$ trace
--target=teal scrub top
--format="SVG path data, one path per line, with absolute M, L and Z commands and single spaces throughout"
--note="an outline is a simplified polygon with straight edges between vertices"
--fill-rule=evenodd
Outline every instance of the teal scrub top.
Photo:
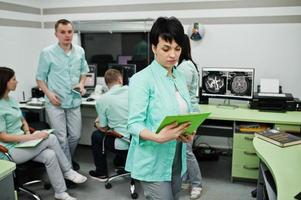
M 129 92 L 129 109 L 128 130 L 132 137 L 126 164 L 126 170 L 131 172 L 131 176 L 136 179 L 146 181 L 171 181 L 173 158 L 174 160 L 177 141 L 175 140 L 167 142 L 162 144 L 140 138 L 139 137 L 140 132 L 145 129 L 151 130 L 152 132 L 156 131 L 164 117 L 168 115 L 175 115 L 180 114 L 178 102 L 176 98 L 176 87 L 180 94 L 187 103 L 189 112 L 191 112 L 191 105 L 189 93 L 186 84 L 185 77 L 174 68 L 172 76 L 167 76 L 167 70 L 155 60 L 148 67 L 136 74 L 130 79 Z M 186 146 L 184 143 L 182 150 L 182 176 L 186 171 Z
M 188 60 L 184 60 L 182 63 L 177 66 L 177 70 L 182 73 L 184 74 L 188 88 L 191 99 L 192 109 L 193 107 L 193 112 L 200 112 L 200 110 L 197 97 L 196 98 L 197 91 L 199 88 L 199 76 L 198 71 L 197 71 L 195 66 L 192 62 Z
M 40 55 L 38 67 L 36 77 L 36 79 L 44 81 L 47 85 L 50 91 L 56 93 L 60 100 L 62 108 L 74 108 L 80 106 L 81 102 L 81 95 L 71 90 L 78 84 L 80 80 L 80 76 L 86 74 L 89 70 L 88 64 L 85 59 L 85 54 L 83 48 L 77 45 L 72 45 L 71 51 L 66 54 L 62 48 L 58 44 L 54 44 L 43 49 Z M 47 96 L 46 98 L 46 102 L 49 103 Z
M 0 135 L 2 133 L 1 132 L 5 132 L 8 134 L 20 134 L 20 135 L 24 134 L 23 130 L 21 128 L 23 124 L 22 123 L 23 116 L 18 104 L 15 100 L 10 97 L 7 99 L 0 99 Z M 14 147 L 16 143 L 9 143 L 1 142 L 0 140 L 0 144 L 6 147 L 9 151 Z M 7 159 L 5 155 L 1 153 L 0 154 L 0 159 Z
M 99 122 L 101 127 L 109 127 L 115 131 L 121 134 L 126 138 L 129 139 L 129 134 L 127 130 L 128 110 L 128 86 L 114 85 L 109 91 L 104 94 L 97 100 L 96 105 L 96 110 L 99 118 Z M 121 139 L 115 139 L 115 149 L 122 150 L 127 150 L 129 146 L 129 143 Z

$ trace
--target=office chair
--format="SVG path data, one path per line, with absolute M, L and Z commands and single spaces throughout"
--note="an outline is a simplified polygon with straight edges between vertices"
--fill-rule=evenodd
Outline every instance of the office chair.
M 133 58 L 132 60 L 128 61 L 128 64 L 136 64 L 136 72 L 138 72 L 142 70 L 147 67 L 149 63 L 148 63 L 147 59 L 138 60 L 138 59 Z
M 105 183 L 105 187 L 106 189 L 110 189 L 112 188 L 112 184 L 111 182 L 115 179 L 122 177 L 126 177 L 131 176 L 130 172 L 125 171 L 124 166 L 120 167 L 118 167 L 116 171 L 116 174 L 109 176 Z M 130 188 L 131 198 L 133 199 L 137 199 L 138 197 L 138 193 L 136 193 L 135 188 L 135 181 L 132 177 L 130 183 Z M 123 138 L 123 136 L 115 131 L 111 130 L 105 133 L 107 133 L 103 141 L 105 141 L 107 135 L 110 135 L 116 138 L 122 139 L 127 142 L 130 143 L 130 140 Z M 105 149 L 102 150 L 105 151 Z M 103 147 L 104 149 L 104 144 Z
M 96 54 L 91 57 L 91 63 L 97 64 L 97 76 L 103 76 L 105 72 L 108 68 L 108 64 L 114 62 L 113 57 L 112 55 L 108 54 Z
M 25 187 L 27 186 L 38 183 L 42 183 L 44 181 L 38 179 L 29 181 L 24 183 L 21 183 L 21 181 L 20 177 L 25 174 L 26 171 L 34 169 L 34 170 L 44 168 L 44 165 L 40 163 L 36 162 L 30 160 L 24 163 L 16 165 L 16 169 L 14 173 L 13 172 L 14 182 L 15 188 L 17 192 L 21 191 L 31 196 L 35 199 L 37 200 L 41 200 L 42 199 L 40 195 L 37 193 Z M 7 148 L 1 145 L 0 146 L 0 152 L 1 152 L 7 157 L 9 161 L 13 162 L 13 161 L 9 153 Z M 44 183 L 44 189 L 50 189 L 50 187 L 51 187 L 49 183 Z
M 37 171 L 37 170 L 41 171 L 45 171 L 45 167 L 43 163 L 36 162 L 31 160 L 28 161 L 24 163 L 16 165 L 16 169 L 13 174 L 15 188 L 17 192 L 21 191 L 31 196 L 36 200 L 42 200 L 41 196 L 37 193 L 25 187 L 27 186 L 38 183 L 44 183 L 44 189 L 48 190 L 51 186 L 50 183 L 45 182 L 39 179 L 33 179 L 32 175 L 37 173 L 28 173 L 29 170 L 33 170 Z M 42 123 L 41 122 L 33 124 L 35 128 L 31 127 L 30 126 L 30 131 L 33 132 L 38 129 L 46 129 L 50 126 L 46 123 Z M 7 148 L 2 145 L 0 145 L 0 152 L 1 152 L 6 156 L 9 161 L 14 162 L 10 154 L 9 153 Z M 26 175 L 24 174 L 32 176 L 28 178 L 32 179 L 28 181 L 24 182 L 26 183 L 22 183 L 21 177 Z

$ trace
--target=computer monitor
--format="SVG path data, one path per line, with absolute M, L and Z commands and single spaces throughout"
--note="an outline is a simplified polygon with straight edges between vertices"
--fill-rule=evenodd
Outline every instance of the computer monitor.
M 94 89 L 96 85 L 97 79 L 96 80 L 97 76 L 97 65 L 95 64 L 89 64 L 89 71 L 86 75 L 86 79 L 84 85 L 85 88 L 88 89 Z
M 208 97 L 221 98 L 235 99 L 248 100 L 253 98 L 254 82 L 254 76 L 255 72 L 254 68 L 233 68 L 211 67 L 202 68 L 202 96 Z
M 90 62 L 88 63 L 95 64 L 96 64 L 97 68 L 97 76 L 99 77 L 103 77 L 108 68 L 108 64 L 114 62 L 113 57 L 111 54 L 96 54 L 92 56 Z
M 132 56 L 119 55 L 117 58 L 118 62 L 118 64 L 128 64 L 128 61 L 132 60 Z
M 116 69 L 120 71 L 123 77 L 123 84 L 128 86 L 129 82 L 130 77 L 136 73 L 136 65 L 134 64 L 120 64 L 110 63 L 109 65 L 108 63 L 108 68 L 111 69 Z

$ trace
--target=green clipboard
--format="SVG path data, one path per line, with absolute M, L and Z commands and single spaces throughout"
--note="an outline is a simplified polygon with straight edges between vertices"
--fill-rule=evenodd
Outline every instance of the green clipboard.
M 183 115 L 167 116 L 164 118 L 159 127 L 156 131 L 156 133 L 158 133 L 166 126 L 174 122 L 178 122 L 178 124 L 182 124 L 187 122 L 191 122 L 191 124 L 187 129 L 185 133 L 185 135 L 192 135 L 203 122 L 211 113 L 207 112 L 206 113 L 188 114 Z

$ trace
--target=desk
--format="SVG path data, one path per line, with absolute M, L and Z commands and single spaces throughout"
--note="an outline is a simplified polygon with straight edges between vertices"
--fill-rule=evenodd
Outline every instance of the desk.
M 87 145 L 91 145 L 91 136 L 94 130 L 95 130 L 94 125 L 95 120 L 97 116 L 97 113 L 95 107 L 96 101 L 92 101 L 88 102 L 83 99 L 82 105 L 81 106 L 82 124 L 82 134 L 80 139 L 79 144 Z
M 93 108 L 96 104 L 96 100 L 91 101 L 87 101 L 88 98 L 82 98 L 82 104 L 80 105 L 89 106 L 93 106 Z
M 255 137 L 253 141 L 254 146 L 258 156 L 264 162 L 271 172 L 275 181 L 277 190 L 277 200 L 293 200 L 295 195 L 301 191 L 301 145 L 298 145 L 282 148 L 256 137 Z
M 82 101 L 81 109 L 82 115 L 82 133 L 81 138 L 78 144 L 91 145 L 91 140 L 90 138 L 94 128 L 93 124 L 97 116 L 95 108 L 96 101 L 86 101 L 87 98 L 83 98 Z M 35 112 L 39 114 L 39 117 L 40 121 L 47 121 L 45 112 L 45 106 L 34 106 L 28 105 L 25 103 L 19 103 L 20 108 L 25 110 L 29 110 L 31 112 Z
M 301 111 L 291 111 L 283 113 L 277 112 L 263 112 L 256 110 L 249 109 L 245 106 L 234 109 L 231 107 L 224 106 L 210 105 L 200 105 L 201 112 L 211 112 L 209 119 L 219 120 L 236 121 L 250 122 L 269 123 L 273 123 L 277 125 L 277 127 L 285 129 L 285 130 L 298 131 L 300 132 L 301 122 Z
M 4 160 L 0 160 L 0 189 L 1 199 L 16 199 L 14 187 L 13 177 L 12 173 L 16 168 L 16 167 L 15 163 L 8 161 Z
M 27 110 L 31 111 L 29 112 L 34 112 L 39 114 L 39 117 L 40 121 L 46 121 L 45 107 L 44 105 L 42 106 L 35 106 L 29 105 L 25 103 L 19 103 L 19 105 L 20 109 Z
M 39 114 L 39 117 L 40 121 L 46 121 L 45 106 L 46 105 L 41 106 L 37 106 L 29 105 L 25 103 L 19 103 L 19 105 L 20 109 L 29 110 L 31 112 L 35 112 Z M 96 103 L 95 99 L 94 101 L 87 101 L 87 98 L 82 98 L 82 103 L 81 105 L 94 107 Z
M 211 105 L 200 105 L 201 112 L 211 112 L 211 114 L 204 124 L 198 130 L 198 134 L 203 135 L 201 134 L 216 136 L 233 136 L 232 173 L 231 172 L 232 181 L 234 178 L 245 179 L 251 179 L 256 180 L 258 177 L 259 158 L 257 156 L 252 142 L 254 135 L 253 133 L 245 133 L 239 131 L 239 126 L 242 125 L 255 123 L 262 123 L 266 124 L 272 128 L 278 128 L 283 131 L 289 131 L 300 132 L 301 128 L 301 112 L 296 111 L 283 113 L 273 112 L 261 112 L 257 110 L 252 110 L 246 107 L 241 107 L 234 109 L 231 107 Z M 206 129 L 206 126 L 210 127 Z M 210 131 L 209 128 L 213 130 Z

